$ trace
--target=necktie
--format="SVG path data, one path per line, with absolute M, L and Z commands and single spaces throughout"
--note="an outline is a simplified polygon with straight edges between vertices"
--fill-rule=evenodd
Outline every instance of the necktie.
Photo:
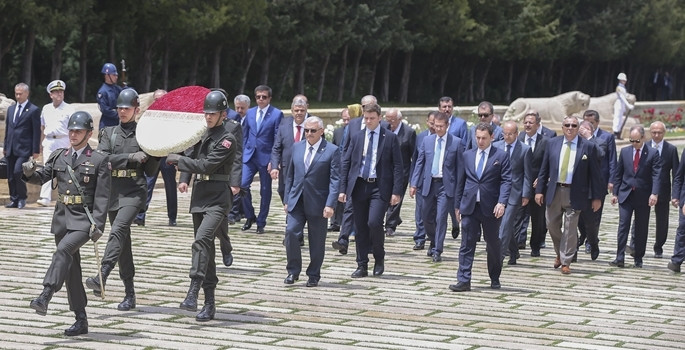
M 373 139 L 374 131 L 370 131 L 369 134 L 369 140 L 366 152 L 364 163 L 364 167 L 362 172 L 362 176 L 364 179 L 368 179 L 370 175 L 370 171 L 371 167 L 373 151 Z
M 297 125 L 297 130 L 294 141 L 296 142 L 300 141 L 301 137 L 301 126 L 299 125 Z
M 309 153 L 305 161 L 305 171 L 308 171 L 308 169 L 310 165 L 313 158 L 314 151 L 313 146 L 310 146 L 309 149 Z
M 507 144 L 506 147 L 507 156 L 510 158 L 511 154 L 511 145 L 509 144 Z
M 656 144 L 654 148 L 656 148 L 660 156 L 661 156 L 661 146 L 657 144 Z
M 78 153 L 77 152 L 73 152 L 72 159 L 72 168 L 76 166 L 78 155 Z
M 633 169 L 635 174 L 637 172 L 638 166 L 640 159 L 640 149 L 637 149 L 635 153 L 633 164 Z
M 439 165 L 441 156 L 442 148 L 442 138 L 438 138 L 438 142 L 432 165 L 432 174 L 435 178 L 439 173 Z
M 257 120 L 257 131 L 259 131 L 263 118 L 263 110 L 259 110 L 259 116 Z
M 564 156 L 562 161 L 561 170 L 559 178 L 559 182 L 564 183 L 566 183 L 566 179 L 568 175 L 568 164 L 570 159 L 571 147 L 572 142 L 571 141 L 567 141 L 566 143 L 567 147 L 565 151 Z
M 21 114 L 23 107 L 22 105 L 17 105 L 17 110 L 14 112 L 16 112 L 14 116 L 13 123 L 17 123 L 16 122 L 19 118 Z
M 484 150 L 481 150 L 480 155 L 480 159 L 478 163 L 477 170 L 476 168 L 478 178 L 480 179 L 483 171 L 485 156 Z

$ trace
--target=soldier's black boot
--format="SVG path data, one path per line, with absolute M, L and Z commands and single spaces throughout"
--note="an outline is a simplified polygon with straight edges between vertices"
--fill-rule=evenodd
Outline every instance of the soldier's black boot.
M 206 322 L 214 319 L 216 311 L 215 302 L 215 289 L 214 288 L 210 289 L 204 289 L 205 297 L 205 302 L 203 307 L 200 313 L 196 317 L 196 321 L 201 322 Z
M 45 316 L 47 312 L 48 305 L 54 293 L 52 286 L 47 285 L 42 292 L 37 298 L 32 300 L 30 304 L 30 307 L 35 310 L 37 314 Z
M 125 289 L 125 296 L 122 302 L 117 306 L 118 310 L 123 311 L 128 311 L 131 309 L 136 307 L 136 298 L 134 288 L 133 280 L 131 279 L 129 280 L 125 280 L 123 281 Z
M 75 311 L 75 315 L 76 322 L 70 327 L 64 331 L 64 335 L 69 336 L 74 336 L 84 334 L 88 334 L 88 325 L 87 318 L 85 310 Z
M 91 277 L 87 278 L 86 282 L 86 286 L 91 289 L 92 289 L 95 296 L 100 297 L 101 295 L 101 291 L 102 287 L 100 285 L 100 280 L 98 275 L 94 276 L 96 277 Z M 103 263 L 101 267 L 102 282 L 106 285 L 107 278 L 115 266 Z
M 203 281 L 199 278 L 191 278 L 191 283 L 185 299 L 180 305 L 180 308 L 185 310 L 192 311 L 197 311 L 197 305 L 198 293 Z

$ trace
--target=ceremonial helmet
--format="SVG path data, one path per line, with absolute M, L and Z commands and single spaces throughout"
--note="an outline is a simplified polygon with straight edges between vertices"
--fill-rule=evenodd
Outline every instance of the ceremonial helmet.
M 622 72 L 618 74 L 617 79 L 618 80 L 620 80 L 627 81 L 627 77 L 625 73 Z
M 228 106 L 227 97 L 220 91 L 216 90 L 208 93 L 205 98 L 204 105 L 203 109 L 204 113 L 212 113 L 219 112 L 227 110 Z
M 73 113 L 69 119 L 68 126 L 68 130 L 93 130 L 93 119 L 91 115 L 87 112 L 83 111 L 78 111 Z
M 115 65 L 111 63 L 105 63 L 102 68 L 101 73 L 103 74 L 107 74 L 118 75 L 117 69 Z
M 136 90 L 128 88 L 121 91 L 117 99 L 117 103 L 116 108 L 132 108 L 139 107 L 140 103 L 139 102 L 139 96 Z

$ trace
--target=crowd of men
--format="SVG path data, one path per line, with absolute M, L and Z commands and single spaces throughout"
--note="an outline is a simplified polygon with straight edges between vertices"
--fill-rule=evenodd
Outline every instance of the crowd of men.
M 247 95 L 235 96 L 231 110 L 226 91 L 216 88 L 206 95 L 203 108 L 207 129 L 200 142 L 182 153 L 155 158 L 142 151 L 135 138 L 140 103 L 137 91 L 117 86 L 117 67 L 108 63 L 101 68 L 105 81 L 97 96 L 102 116 L 97 151 L 87 145 L 93 131 L 93 119 L 87 112 L 75 111 L 64 100 L 65 82 L 56 79 L 46 87 L 52 101 L 41 110 L 28 101 L 29 87 L 22 83 L 15 85 L 16 104 L 9 107 L 4 149 L 8 161 L 9 209 L 26 207 L 26 182 L 43 185 L 38 205 L 49 206 L 53 187 L 59 192 L 51 229 L 57 246 L 43 283 L 44 291 L 29 304 L 38 314 L 45 315 L 52 296 L 66 283 L 70 307 L 77 319 L 65 335 L 87 334 L 86 298 L 82 281 L 79 247 L 102 236 L 107 216 L 111 226 L 98 275 L 86 279 L 86 286 L 103 299 L 108 278 L 118 263 L 125 296 L 117 308 L 124 311 L 136 307 L 131 225 L 145 225 L 144 217 L 160 167 L 167 189 L 169 225 L 176 226 L 176 189 L 183 193 L 193 189 L 190 203 L 194 232 L 192 247 L 189 291 L 179 308 L 196 311 L 201 288 L 206 299 L 196 321 L 214 319 L 216 287 L 215 238 L 219 239 L 223 265 L 231 266 L 233 259 L 228 226 L 243 221 L 242 232 L 256 224 L 256 234 L 264 234 L 271 205 L 272 181 L 278 181 L 278 194 L 287 216 L 283 233 L 287 260 L 285 285 L 296 283 L 302 271 L 302 247 L 308 242 L 310 259 L 306 287 L 317 287 L 325 255 L 327 232 L 340 232 L 331 246 L 346 255 L 352 234 L 355 238 L 356 267 L 351 278 L 368 277 L 371 253 L 374 277 L 385 273 L 385 238 L 393 237 L 402 220 L 400 211 L 406 192 L 416 201 L 413 251 L 425 250 L 432 263 L 441 263 L 449 224 L 453 240 L 461 234 L 457 283 L 448 287 L 455 292 L 470 291 L 476 243 L 485 240 L 490 288 L 499 289 L 503 264 L 515 265 L 527 243 L 532 257 L 539 257 L 549 231 L 556 255 L 553 266 L 568 275 L 580 249 L 596 260 L 599 254 L 599 231 L 606 194 L 611 193 L 611 203 L 619 206 L 618 247 L 612 266 L 625 268 L 626 252 L 633 258 L 633 267 L 641 268 L 646 251 L 651 206 L 655 208 L 656 224 L 655 258 L 661 258 L 668 232 L 669 204 L 680 209 L 680 219 L 669 269 L 678 273 L 685 256 L 685 159 L 679 160 L 676 148 L 663 139 L 666 127 L 660 121 L 650 125 L 651 140 L 647 140 L 642 125 L 630 128 L 630 144 L 616 153 L 615 134 L 599 129 L 599 114 L 592 110 L 563 118 L 562 136 L 543 126 L 538 111 L 526 111 L 521 130 L 515 120 L 495 121 L 494 106 L 485 100 L 476 107 L 479 121 L 471 127 L 455 113 L 451 97 L 440 97 L 437 110 L 428 113 L 425 130 L 418 134 L 405 122 L 399 108 L 381 109 L 373 95 L 364 96 L 359 105 L 351 105 L 341 111 L 342 127 L 335 130 L 331 143 L 325 139 L 323 120 L 308 113 L 308 100 L 303 94 L 293 97 L 290 117 L 271 104 L 272 90 L 264 84 L 254 88 L 255 107 Z M 250 185 L 259 173 L 260 211 L 254 211 Z M 36 166 L 42 143 L 44 167 Z

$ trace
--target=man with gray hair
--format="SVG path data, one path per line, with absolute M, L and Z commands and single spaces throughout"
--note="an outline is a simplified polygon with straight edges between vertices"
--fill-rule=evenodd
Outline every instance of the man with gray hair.
M 244 148 L 245 141 L 245 137 L 248 133 L 247 125 L 245 122 L 245 118 L 251 102 L 250 98 L 246 95 L 240 94 L 234 98 L 234 106 L 237 114 L 234 118 L 241 126 L 243 138 L 241 142 Z M 244 216 L 242 204 L 242 195 L 243 191 L 242 190 L 234 196 L 232 208 L 228 216 L 228 223 L 232 225 L 241 220 Z M 240 161 L 242 162 L 242 157 L 240 157 Z
M 294 144 L 304 140 L 304 121 L 307 114 L 307 101 L 302 98 L 298 98 L 292 101 L 291 110 L 292 116 L 283 118 L 281 124 L 278 128 L 271 154 L 271 167 L 270 175 L 273 180 L 278 180 L 278 194 L 282 201 L 284 201 L 284 176 L 286 176 Z
M 403 179 L 399 204 L 389 206 L 386 214 L 385 227 L 385 232 L 386 236 L 393 236 L 397 228 L 402 222 L 400 212 L 406 190 L 409 180 L 413 153 L 416 146 L 416 132 L 409 126 L 403 122 L 402 113 L 396 108 L 390 108 L 385 113 L 384 118 L 388 123 L 388 127 L 397 137 L 399 141 L 401 157 L 404 165 L 403 170 Z

